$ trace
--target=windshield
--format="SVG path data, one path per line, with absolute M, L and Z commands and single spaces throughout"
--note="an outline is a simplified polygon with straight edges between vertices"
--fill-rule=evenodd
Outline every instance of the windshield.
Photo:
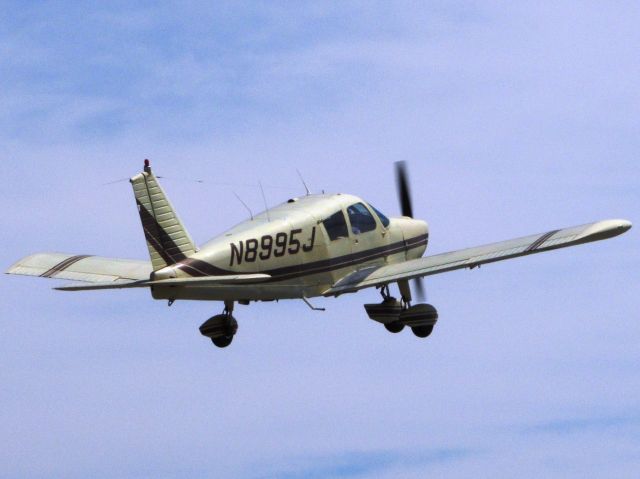
M 371 208 L 376 214 L 385 228 L 389 227 L 390 221 L 383 213 L 381 213 L 377 208 L 373 207 L 375 206 L 369 205 Z

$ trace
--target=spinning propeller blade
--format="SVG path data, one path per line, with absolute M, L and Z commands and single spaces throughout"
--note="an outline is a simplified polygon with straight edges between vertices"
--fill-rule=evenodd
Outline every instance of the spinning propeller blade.
M 401 210 L 403 216 L 409 217 L 413 218 L 413 212 L 406 161 L 395 162 L 396 182 Z M 414 280 L 414 284 L 416 296 L 419 301 L 424 301 L 426 296 L 422 278 L 418 278 Z
M 413 217 L 412 203 L 410 195 L 410 191 L 408 181 L 408 175 L 405 161 L 395 162 L 396 172 L 396 182 L 402 215 L 409 217 Z
M 419 302 L 424 302 L 426 299 L 426 295 L 424 286 L 423 282 L 423 278 L 417 278 L 412 282 L 414 283 L 415 293 L 416 297 Z

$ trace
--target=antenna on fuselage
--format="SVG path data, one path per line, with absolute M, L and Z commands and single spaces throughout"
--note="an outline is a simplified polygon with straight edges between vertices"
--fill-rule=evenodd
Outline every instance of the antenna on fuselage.
M 268 222 L 270 222 L 269 209 L 267 203 L 266 198 L 263 187 L 261 181 L 259 181 L 259 184 L 263 200 L 265 208 L 265 212 L 268 220 Z
M 306 183 L 299 170 L 297 168 L 296 171 L 306 191 L 306 196 L 310 195 L 310 192 L 308 187 Z
M 233 193 L 235 196 L 248 211 L 250 214 L 251 220 L 253 220 L 254 219 L 252 211 L 246 203 L 242 200 L 238 194 L 234 191 Z

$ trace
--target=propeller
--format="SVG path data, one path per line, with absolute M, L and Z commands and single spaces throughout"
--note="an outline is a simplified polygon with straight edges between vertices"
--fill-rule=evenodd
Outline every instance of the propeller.
M 405 161 L 395 162 L 396 172 L 396 182 L 402 215 L 413 218 L 412 200 L 411 202 L 410 191 L 408 181 L 408 175 Z
M 426 294 L 422 277 L 420 277 L 415 279 L 414 278 L 413 282 L 415 289 L 415 295 L 418 301 L 423 303 L 426 299 Z
M 401 210 L 402 215 L 408 217 L 413 218 L 413 212 L 411 196 L 408 178 L 407 163 L 404 161 L 395 162 L 396 183 Z M 413 280 L 415 288 L 415 293 L 418 301 L 423 302 L 426 297 L 425 290 L 422 278 L 417 278 Z

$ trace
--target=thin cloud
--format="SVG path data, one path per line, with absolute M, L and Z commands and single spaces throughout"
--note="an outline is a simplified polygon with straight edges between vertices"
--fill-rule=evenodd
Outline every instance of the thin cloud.
M 528 434 L 535 433 L 570 434 L 575 434 L 589 432 L 618 431 L 631 429 L 636 430 L 640 424 L 640 416 L 635 415 L 604 416 L 585 418 L 561 419 L 538 423 L 524 428 L 523 432 Z
M 477 454 L 477 451 L 466 449 L 437 449 L 432 450 L 409 452 L 403 452 L 392 450 L 384 450 L 364 452 L 354 452 L 303 459 L 296 458 L 291 460 L 286 466 L 276 467 L 266 467 L 271 470 L 266 474 L 247 476 L 256 479 L 268 478 L 283 479 L 316 479 L 376 477 L 381 473 L 396 471 L 400 473 L 404 470 L 411 469 L 428 470 L 429 467 L 463 461 Z

